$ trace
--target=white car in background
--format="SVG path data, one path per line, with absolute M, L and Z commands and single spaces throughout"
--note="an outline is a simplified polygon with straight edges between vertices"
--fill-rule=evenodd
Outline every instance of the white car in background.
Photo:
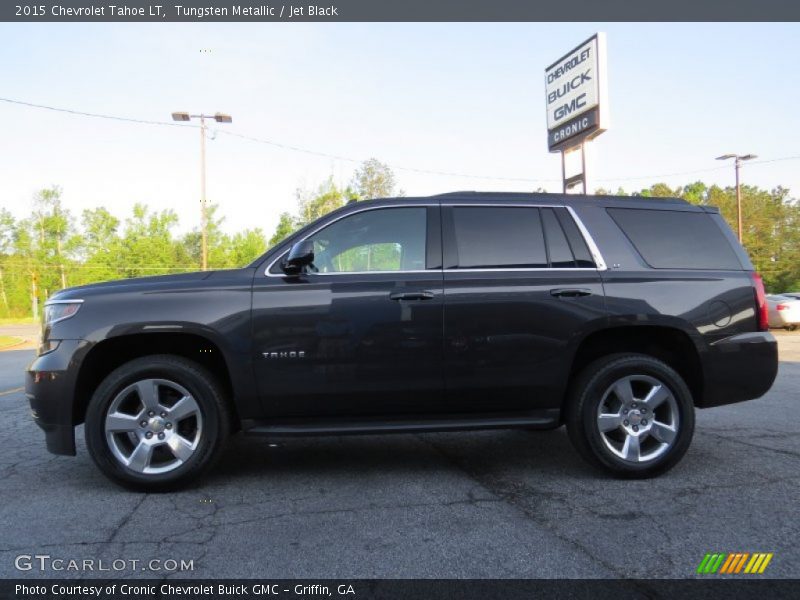
M 790 295 L 768 295 L 767 298 L 769 326 L 775 328 L 784 328 L 793 331 L 800 325 L 800 298 L 796 297 L 800 294 L 794 294 Z

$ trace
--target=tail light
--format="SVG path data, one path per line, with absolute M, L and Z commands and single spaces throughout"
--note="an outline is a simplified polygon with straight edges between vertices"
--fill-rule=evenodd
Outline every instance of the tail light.
M 779 311 L 785 310 L 789 309 L 789 306 L 785 304 L 778 304 L 776 308 Z
M 762 277 L 757 273 L 753 272 L 752 275 L 756 307 L 756 313 L 758 329 L 760 331 L 768 331 L 768 309 L 766 299 L 765 290 Z

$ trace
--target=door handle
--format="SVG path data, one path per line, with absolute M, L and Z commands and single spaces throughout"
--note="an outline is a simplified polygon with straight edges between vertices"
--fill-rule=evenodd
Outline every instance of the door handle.
M 414 291 L 410 292 L 395 292 L 390 294 L 389 298 L 396 301 L 413 300 L 426 300 L 434 298 L 435 294 L 430 291 Z
M 565 288 L 563 289 L 554 289 L 550 290 L 550 294 L 555 297 L 581 297 L 593 295 L 592 294 L 591 290 L 587 289 L 575 288 Z

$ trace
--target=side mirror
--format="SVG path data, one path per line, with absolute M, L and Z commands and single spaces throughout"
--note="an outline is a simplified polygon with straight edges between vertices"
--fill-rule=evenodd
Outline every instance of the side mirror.
M 293 245 L 285 261 L 282 266 L 284 273 L 288 275 L 300 275 L 305 267 L 313 263 L 314 257 L 314 245 L 312 241 L 308 240 L 304 240 Z

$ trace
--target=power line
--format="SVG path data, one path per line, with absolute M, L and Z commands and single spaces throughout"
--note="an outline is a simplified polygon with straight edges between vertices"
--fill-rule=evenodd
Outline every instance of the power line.
M 0 101 L 12 104 L 64 113 L 80 116 L 82 116 L 142 124 L 181 127 L 198 127 L 194 125 L 185 125 L 164 121 L 158 121 L 132 118 L 101 114 L 43 105 L 17 100 L 5 98 L 0 98 Z
M 23 106 L 80 116 L 132 123 L 183 128 L 188 127 L 197 128 L 197 125 L 134 118 L 80 111 L 0 97 L 0 101 Z M 390 169 L 428 175 L 454 177 L 477 180 L 486 180 L 516 182 L 535 184 L 561 182 L 561 179 L 538 179 L 470 174 L 401 166 L 389 164 Z M 310 149 L 225 130 L 215 130 L 216 133 L 299 153 L 340 161 L 361 164 L 363 160 Z M 593 178 L 597 182 L 618 182 L 648 180 L 705 173 L 723 170 L 725 166 L 652 175 Z M 800 160 L 800 156 L 788 156 L 749 162 L 751 165 L 766 164 L 783 161 Z
M 28 107 L 65 113 L 73 115 L 142 124 L 176 127 L 199 127 L 195 125 L 182 124 L 165 121 L 158 121 L 116 116 L 62 108 L 5 98 L 0 98 L 4 102 Z M 330 159 L 358 164 L 362 163 L 364 159 L 357 159 L 309 149 L 266 139 L 223 130 L 215 130 L 216 133 L 230 136 L 287 150 Z M 558 179 L 539 179 L 487 176 L 433 170 L 393 165 L 387 165 L 395 170 L 442 176 L 458 177 L 472 179 L 479 179 L 533 183 L 541 183 L 558 182 Z
M 603 182 L 630 181 L 663 178 L 695 174 L 722 170 L 727 167 L 714 167 L 712 168 L 700 169 L 696 170 L 662 174 L 658 175 L 639 176 L 629 177 L 596 178 L 593 178 L 593 181 Z
M 250 141 L 310 155 L 358 164 L 362 163 L 364 159 L 358 159 L 317 151 L 242 134 L 224 130 L 215 130 L 220 134 L 226 135 Z M 394 170 L 413 172 L 432 175 L 458 177 L 472 179 L 477 179 L 511 181 L 531 183 L 537 183 L 558 182 L 558 179 L 537 179 L 491 176 L 487 176 L 441 171 L 394 165 L 387 165 Z

